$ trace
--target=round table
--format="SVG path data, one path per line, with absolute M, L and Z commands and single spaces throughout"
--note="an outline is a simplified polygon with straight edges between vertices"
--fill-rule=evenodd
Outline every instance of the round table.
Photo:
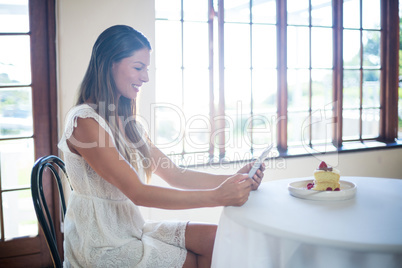
M 300 178 L 272 181 L 263 183 L 257 191 L 252 192 L 246 204 L 241 207 L 225 207 L 222 213 L 217 233 L 214 250 L 212 267 L 285 267 L 289 268 L 302 267 L 402 267 L 402 180 L 370 177 L 342 177 L 341 179 L 357 184 L 356 196 L 350 200 L 332 201 L 317 201 L 298 198 L 290 195 L 287 186 L 291 182 L 313 178 Z

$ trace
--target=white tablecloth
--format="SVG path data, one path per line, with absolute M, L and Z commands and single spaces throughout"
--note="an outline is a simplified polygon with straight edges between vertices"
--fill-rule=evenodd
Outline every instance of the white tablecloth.
M 257 191 L 251 193 L 250 197 L 246 204 L 241 207 L 225 207 L 222 213 L 217 233 L 214 250 L 212 264 L 213 268 L 238 267 L 245 268 L 249 267 L 256 268 L 260 267 L 269 268 L 321 267 L 351 268 L 361 267 L 386 268 L 402 267 L 402 180 L 394 179 L 359 177 L 343 177 L 340 179 L 354 182 L 357 186 L 356 196 L 352 199 L 340 201 L 316 201 L 297 198 L 290 195 L 287 188 L 288 183 L 309 178 L 281 180 L 263 183 Z

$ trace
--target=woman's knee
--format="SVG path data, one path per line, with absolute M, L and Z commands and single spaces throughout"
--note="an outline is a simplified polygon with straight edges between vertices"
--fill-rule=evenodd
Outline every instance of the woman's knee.
M 185 242 L 186 240 L 186 248 L 199 255 L 207 255 L 212 254 L 213 247 L 215 239 L 217 229 L 217 225 L 214 224 L 196 223 L 189 222 L 186 229 Z
M 193 253 L 191 251 L 187 251 L 187 256 L 183 265 L 183 268 L 192 268 L 197 267 L 197 256 Z

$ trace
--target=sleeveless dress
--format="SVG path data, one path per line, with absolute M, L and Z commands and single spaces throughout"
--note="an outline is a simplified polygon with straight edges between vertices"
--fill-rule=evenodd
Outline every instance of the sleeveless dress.
M 185 247 L 185 231 L 187 222 L 166 221 L 156 222 L 146 222 L 143 218 L 138 207 L 117 188 L 99 176 L 82 157 L 70 151 L 66 141 L 72 134 L 74 129 L 77 125 L 77 118 L 93 118 L 106 130 L 113 139 L 112 132 L 105 120 L 93 109 L 86 103 L 72 108 L 66 117 L 65 130 L 58 146 L 63 153 L 69 180 L 73 190 L 68 201 L 67 210 L 64 225 L 64 267 L 170 267 L 182 267 L 187 255 Z M 142 181 L 145 177 L 145 173 L 142 169 L 137 171 Z

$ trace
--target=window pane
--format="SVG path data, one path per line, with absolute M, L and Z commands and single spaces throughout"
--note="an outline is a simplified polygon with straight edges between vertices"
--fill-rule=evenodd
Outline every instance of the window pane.
M 343 107 L 346 108 L 355 108 L 360 106 L 360 71 L 345 70 L 344 72 L 343 83 Z
M 309 68 L 310 57 L 309 48 L 309 27 L 287 27 L 287 62 L 288 68 Z
M 264 23 L 275 24 L 276 22 L 276 1 L 274 0 L 267 0 L 265 1 L 252 1 L 253 6 L 252 9 L 252 18 L 254 23 Z
M 226 113 L 225 118 L 225 148 L 229 151 L 232 149 L 240 151 L 246 151 L 250 149 L 251 144 L 251 140 L 247 133 L 248 126 L 246 124 L 250 117 L 250 113 L 241 113 L 241 109 L 237 111 L 230 111 Z
M 185 117 L 181 108 L 173 105 L 159 105 L 154 109 L 155 115 L 155 132 L 157 134 L 154 140 L 157 147 L 167 154 L 174 153 L 181 153 L 183 148 L 182 142 L 185 128 Z
M 380 109 L 363 109 L 362 118 L 362 132 L 363 138 L 377 138 L 379 135 Z
M 380 23 L 381 11 L 381 7 L 380 0 L 372 0 L 368 1 L 362 1 L 362 10 L 363 14 L 362 17 L 363 23 L 363 28 L 366 29 L 379 29 L 381 28 Z
M 373 66 L 380 67 L 380 32 L 378 31 L 363 31 L 363 39 L 362 37 L 363 45 L 363 66 Z
M 332 0 L 311 0 L 311 6 L 312 10 L 311 14 L 312 18 L 312 25 L 315 26 L 332 26 Z
M 30 51 L 30 40 L 29 36 L 0 36 L 0 85 L 29 85 L 31 82 Z
M 309 25 L 309 0 L 287 0 L 287 17 L 288 25 Z
M 360 54 L 360 31 L 358 30 L 344 30 L 343 33 L 343 60 L 344 68 L 360 68 L 361 61 Z
M 332 105 L 327 105 L 319 109 L 313 110 L 312 115 L 311 123 L 312 133 L 312 144 L 318 144 L 327 143 L 331 142 L 332 136 L 333 121 L 332 110 L 327 108 L 332 108 Z M 307 132 L 305 129 L 305 135 Z
M 312 55 L 311 59 L 313 68 L 332 68 L 333 65 L 332 60 L 333 62 L 332 37 L 332 28 L 311 28 L 312 40 L 312 44 L 311 51 Z
M 180 20 L 181 16 L 181 0 L 155 0 L 155 16 L 158 20 L 159 19 Z
M 343 24 L 344 28 L 352 28 L 359 29 L 360 27 L 360 0 L 344 0 L 343 7 Z
M 251 142 L 254 149 L 261 149 L 267 146 L 267 145 L 276 141 L 276 119 L 277 117 L 275 113 L 266 113 L 262 114 L 256 114 L 252 117 L 250 117 L 246 123 L 247 127 L 247 137 Z
M 11 32 L 16 33 L 25 33 L 29 32 L 29 21 L 28 4 L 28 0 L 0 0 L 0 32 L 11 33 Z
M 182 59 L 181 28 L 181 23 L 178 21 L 156 21 L 156 36 L 155 45 L 158 49 L 155 49 L 156 75 L 156 102 L 168 103 L 181 108 L 183 103 L 182 94 Z
M 206 115 L 199 114 L 191 116 L 186 115 L 186 127 L 185 144 L 184 142 L 185 148 L 185 152 L 190 152 L 209 151 L 209 139 L 211 132 L 211 123 L 209 117 Z
M 32 167 L 34 163 L 34 150 L 33 139 L 23 139 L 19 140 L 0 141 L 0 152 L 1 168 L 0 172 L 1 184 L 2 190 L 16 189 L 30 186 L 30 175 Z
M 155 49 L 155 60 L 157 68 L 166 67 L 170 69 L 173 68 L 181 68 L 182 64 L 182 57 L 181 50 L 182 52 L 181 35 L 181 23 L 176 21 L 156 21 L 155 24 L 155 45 L 158 49 Z
M 208 69 L 184 69 L 184 93 L 183 91 L 184 98 L 184 103 L 183 101 L 184 108 L 184 112 L 186 116 L 199 115 L 209 115 L 209 73 Z
M 313 68 L 312 73 L 312 109 L 320 109 L 324 106 L 328 104 L 332 103 L 333 96 L 332 92 L 332 70 L 314 70 Z
M 289 146 L 300 145 L 308 143 L 308 129 L 309 125 L 308 114 L 307 112 L 298 112 L 294 113 L 289 111 L 288 116 L 288 126 L 287 130 L 288 138 L 288 144 Z
M 237 110 L 241 109 L 243 113 L 250 114 L 251 94 L 251 84 L 250 69 L 240 69 L 227 69 L 225 72 L 225 110 L 231 113 Z
M 267 113 L 268 110 L 272 112 L 276 111 L 277 95 L 277 70 L 253 69 L 253 75 L 252 77 L 253 81 L 253 87 L 252 91 L 253 97 L 253 110 L 254 114 L 259 113 Z
M 174 69 L 161 68 L 156 70 L 156 95 L 155 97 L 157 102 L 168 103 L 176 105 L 181 107 L 183 102 L 182 93 L 182 70 L 178 68 Z
M 380 107 L 380 71 L 378 70 L 375 70 L 371 71 L 363 71 L 363 107 Z
M 33 128 L 32 105 L 32 97 L 31 88 L 0 88 L 0 138 L 13 137 L 28 137 L 33 135 Z
M 342 130 L 343 132 L 342 136 L 344 141 L 351 140 L 359 139 L 359 135 L 360 115 L 359 110 L 352 110 L 344 109 L 342 114 L 343 126 Z
M 306 110 L 309 106 L 309 85 L 310 75 L 308 70 L 288 70 L 287 76 L 288 90 L 288 110 L 291 111 L 303 109 Z
M 184 68 L 192 67 L 203 68 L 208 68 L 209 64 L 208 41 L 208 23 L 184 23 L 183 26 L 183 52 Z
M 208 1 L 202 0 L 183 0 L 183 11 L 184 15 L 183 16 L 184 20 L 189 21 L 200 21 L 207 22 L 208 20 Z
M 225 1 L 224 6 L 224 10 L 225 22 L 249 22 L 250 20 L 250 5 L 249 0 L 232 0 L 230 1 Z
M 225 27 L 224 53 L 225 61 L 225 68 L 250 68 L 250 25 L 240 24 L 227 24 L 226 22 Z
M 36 216 L 33 204 L 30 190 L 18 190 L 20 191 L 3 192 L 2 195 L 3 206 L 5 239 L 11 239 L 17 237 L 30 236 L 34 236 L 38 234 L 38 225 Z
M 276 68 L 277 64 L 276 34 L 276 26 L 266 25 L 252 25 L 252 52 L 253 68 Z

